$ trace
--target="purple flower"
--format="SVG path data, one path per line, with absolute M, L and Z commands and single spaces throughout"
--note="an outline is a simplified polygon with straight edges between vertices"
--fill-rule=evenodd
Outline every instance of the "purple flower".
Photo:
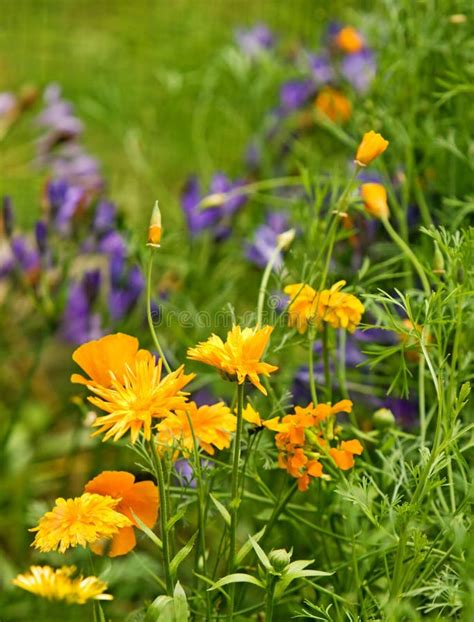
M 37 118 L 37 125 L 45 128 L 51 132 L 50 137 L 55 136 L 57 140 L 61 140 L 78 137 L 82 132 L 83 126 L 80 120 L 73 115 L 72 105 L 62 98 L 60 86 L 53 84 L 46 88 L 44 95 L 45 108 Z
M 43 220 L 36 221 L 35 230 L 35 237 L 38 250 L 41 256 L 45 255 L 48 249 L 47 244 L 48 229 L 46 224 Z
M 374 55 L 372 51 L 367 48 L 355 53 L 345 55 L 341 62 L 341 71 L 343 75 L 347 80 L 359 93 L 363 94 L 367 92 L 376 74 L 376 65 Z
M 144 288 L 144 278 L 139 266 L 132 266 L 122 277 L 122 283 L 113 282 L 112 274 L 111 279 L 112 284 L 108 299 L 108 303 L 110 315 L 114 321 L 118 321 L 124 318 L 133 308 L 136 304 Z
M 262 155 L 260 146 L 255 142 L 251 142 L 247 147 L 244 160 L 247 168 L 251 170 L 256 170 L 260 165 L 262 159 Z
M 308 60 L 311 73 L 316 84 L 320 86 L 330 83 L 334 80 L 334 71 L 330 63 L 329 58 L 325 55 L 308 54 Z
M 267 216 L 266 223 L 259 226 L 255 231 L 252 241 L 246 243 L 245 252 L 246 257 L 260 268 L 264 268 L 267 264 L 277 245 L 277 240 L 279 235 L 288 229 L 288 218 L 286 214 L 282 212 L 270 212 Z M 274 269 L 278 271 L 281 267 L 283 263 L 283 257 L 281 251 L 274 265 Z
M 306 80 L 290 80 L 283 84 L 280 90 L 280 104 L 283 111 L 287 113 L 298 109 L 305 105 L 308 100 L 315 92 L 315 86 L 312 80 L 304 79 Z
M 235 35 L 236 41 L 241 51 L 248 56 L 252 58 L 256 58 L 266 50 L 270 49 L 274 46 L 275 40 L 273 34 L 265 24 L 258 24 L 248 29 L 241 28 L 236 30 Z
M 109 256 L 109 257 L 116 256 L 123 258 L 125 257 L 127 252 L 127 248 L 126 243 L 123 237 L 119 232 L 112 230 L 101 237 L 98 243 L 98 251 Z
M 230 232 L 230 223 L 232 217 L 246 201 L 246 196 L 236 196 L 229 199 L 220 205 L 207 208 L 201 208 L 199 204 L 203 197 L 200 191 L 199 183 L 196 177 L 191 177 L 187 183 L 181 197 L 181 205 L 186 218 L 189 231 L 192 236 L 194 236 L 205 230 L 212 230 L 215 239 L 220 240 L 228 236 Z M 241 186 L 243 181 L 232 182 L 222 173 L 217 172 L 211 180 L 208 194 L 223 193 L 227 193 Z
M 81 281 L 74 281 L 70 284 L 66 303 L 60 327 L 60 333 L 65 340 L 73 344 L 78 345 L 94 339 L 99 339 L 102 335 L 100 314 L 93 313 L 93 305 L 99 293 L 101 279 L 99 270 L 93 270 L 85 273 Z
M 0 240 L 0 278 L 6 277 L 11 273 L 14 268 L 15 264 L 15 260 L 10 244 L 5 240 Z
M 47 187 L 47 195 L 51 211 L 51 219 L 56 230 L 63 235 L 70 235 L 72 231 L 72 221 L 84 198 L 84 190 L 79 187 L 71 185 L 64 179 L 58 179 L 50 182 Z
M 417 396 L 411 400 L 390 397 L 386 397 L 382 403 L 382 407 L 390 409 L 401 426 L 406 429 L 412 429 L 417 427 L 419 421 L 418 416 L 419 408 Z
M 116 211 L 116 206 L 112 202 L 103 200 L 99 202 L 96 208 L 93 221 L 93 229 L 96 233 L 101 234 L 107 233 L 113 229 L 115 225 Z
M 9 237 L 12 235 L 14 224 L 14 214 L 12 201 L 9 196 L 3 196 L 2 215 L 2 219 L 3 229 L 6 236 Z
M 27 280 L 31 284 L 35 284 L 38 279 L 40 271 L 40 256 L 37 250 L 27 240 L 24 236 L 14 236 L 11 241 L 11 248 L 16 262 L 20 269 L 24 274 Z

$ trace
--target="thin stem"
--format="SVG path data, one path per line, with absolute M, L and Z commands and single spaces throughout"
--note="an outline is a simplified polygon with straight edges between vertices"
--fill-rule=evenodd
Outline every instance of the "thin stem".
M 419 403 L 420 425 L 420 443 L 421 447 L 424 447 L 426 440 L 426 413 L 425 390 L 425 359 L 423 355 L 420 356 L 418 371 L 418 383 Z
M 259 290 L 257 310 L 257 327 L 260 327 L 262 323 L 263 310 L 265 299 L 265 295 L 269 279 L 271 273 L 275 263 L 280 254 L 281 250 L 281 246 L 277 244 L 270 257 L 263 274 Z
M 147 318 L 150 331 L 155 346 L 164 364 L 167 373 L 171 373 L 171 368 L 167 361 L 157 336 L 153 320 L 151 306 L 152 273 L 154 254 L 154 249 L 150 249 L 150 253 L 148 261 L 147 272 Z
M 422 266 L 416 256 L 405 241 L 402 239 L 394 229 L 387 218 L 383 218 L 382 222 L 387 232 L 400 249 L 412 263 L 420 278 L 424 290 L 427 297 L 431 296 L 431 288 L 425 272 Z
M 273 618 L 274 601 L 275 581 L 275 577 L 271 577 L 269 581 L 270 585 L 267 586 L 266 604 L 265 613 L 265 622 L 272 622 Z
M 209 195 L 203 198 L 198 205 L 198 209 L 206 209 L 220 205 L 232 199 L 250 194 L 257 191 L 283 187 L 294 186 L 298 186 L 302 185 L 302 178 L 299 176 L 287 177 L 268 179 L 246 184 L 238 187 L 228 192 L 216 193 Z
M 230 512 L 231 516 L 230 531 L 229 559 L 228 564 L 228 573 L 230 574 L 234 571 L 236 564 L 236 536 L 238 520 L 238 511 L 240 503 L 239 480 L 239 470 L 241 451 L 241 439 L 243 427 L 243 417 L 242 417 L 244 398 L 244 383 L 237 385 L 237 422 L 236 435 L 234 441 L 232 467 L 231 492 Z M 235 596 L 235 583 L 230 586 L 230 599 L 228 616 L 228 620 L 231 621 L 233 617 Z
M 326 391 L 326 397 L 327 401 L 332 401 L 332 390 L 330 369 L 329 356 L 328 330 L 327 325 L 328 324 L 324 323 L 323 330 L 323 360 L 325 381 Z
M 317 406 L 318 402 L 314 373 L 313 348 L 314 350 L 314 338 L 310 336 L 309 341 L 308 366 L 309 379 L 311 398 L 314 406 Z
M 278 519 L 281 513 L 287 505 L 297 490 L 297 483 L 289 488 L 287 492 L 274 507 L 274 509 L 267 524 L 263 535 L 261 541 L 262 544 L 266 539 L 270 533 Z
M 166 493 L 164 475 L 161 460 L 156 447 L 155 441 L 151 440 L 147 441 L 149 452 L 151 456 L 156 478 L 158 483 L 158 488 L 160 500 L 160 514 L 161 536 L 163 547 L 163 562 L 166 585 L 168 595 L 172 596 L 174 588 L 170 565 L 170 546 L 167 527 L 168 517 L 168 502 Z

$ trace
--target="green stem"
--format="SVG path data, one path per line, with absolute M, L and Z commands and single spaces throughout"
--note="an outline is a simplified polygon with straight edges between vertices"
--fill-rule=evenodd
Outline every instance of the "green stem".
M 198 205 L 198 209 L 206 209 L 220 205 L 232 199 L 250 194 L 262 190 L 268 190 L 281 187 L 296 186 L 302 185 L 302 178 L 299 176 L 290 176 L 292 177 L 287 177 L 268 179 L 255 182 L 240 186 L 228 192 L 211 194 L 203 198 Z
M 243 426 L 243 417 L 242 417 L 244 398 L 244 383 L 237 385 L 237 426 L 233 449 L 231 489 L 231 493 L 230 512 L 231 516 L 230 531 L 230 538 L 228 568 L 228 574 L 234 572 L 236 564 L 236 541 L 238 518 L 238 511 L 240 503 L 239 480 L 239 471 L 241 451 L 241 441 Z M 228 620 L 231 621 L 233 617 L 235 596 L 235 584 L 230 585 L 230 599 L 228 616 Z
M 308 367 L 309 379 L 311 398 L 314 406 L 317 406 L 318 402 L 314 373 L 314 363 L 313 359 L 314 355 L 313 351 L 314 343 L 314 338 L 311 336 L 309 340 Z
M 329 356 L 328 330 L 327 323 L 324 323 L 323 330 L 323 360 L 325 381 L 326 391 L 326 397 L 327 401 L 332 401 L 332 390 L 330 369 Z
M 261 544 L 264 542 L 270 533 L 278 519 L 281 513 L 289 502 L 297 490 L 297 483 L 289 488 L 287 492 L 274 507 L 274 509 L 266 525 L 265 530 L 261 539 Z
M 167 373 L 171 373 L 171 368 L 168 363 L 158 339 L 155 328 L 152 315 L 151 306 L 152 273 L 154 254 L 154 249 L 150 249 L 150 252 L 147 269 L 147 318 L 150 331 L 155 346 L 164 364 Z
M 265 298 L 265 295 L 269 279 L 271 273 L 275 263 L 281 252 L 281 247 L 278 243 L 277 245 L 272 253 L 266 266 L 263 274 L 259 290 L 257 310 L 257 327 L 260 327 L 262 323 L 263 310 Z
M 426 413 L 425 390 L 425 359 L 423 355 L 420 356 L 418 371 L 418 382 L 419 402 L 420 424 L 420 441 L 421 447 L 424 447 L 426 440 Z
M 431 296 L 431 288 L 425 272 L 421 264 L 414 253 L 403 239 L 398 234 L 394 229 L 387 218 L 383 218 L 382 222 L 387 232 L 394 242 L 411 262 L 418 274 L 423 286 L 423 288 L 427 297 Z
M 168 501 L 166 493 L 164 476 L 161 458 L 158 454 L 155 441 L 151 440 L 147 441 L 149 450 L 154 468 L 155 474 L 158 484 L 158 488 L 160 500 L 160 514 L 161 536 L 163 547 L 163 562 L 165 577 L 167 592 L 168 596 L 172 596 L 174 588 L 170 565 L 170 546 L 167 527 L 168 517 Z
M 271 576 L 269 580 L 269 584 L 267 587 L 266 603 L 265 614 L 265 622 L 272 622 L 273 618 L 274 603 L 275 581 L 275 577 Z

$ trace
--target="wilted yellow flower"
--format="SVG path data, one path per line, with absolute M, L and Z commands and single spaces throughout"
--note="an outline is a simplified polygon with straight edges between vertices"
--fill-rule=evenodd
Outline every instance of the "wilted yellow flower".
M 199 361 L 217 368 L 229 379 L 243 384 L 247 379 L 266 396 L 267 392 L 260 382 L 259 374 L 268 376 L 279 368 L 260 361 L 274 327 L 268 326 L 243 329 L 236 324 L 228 334 L 225 343 L 221 338 L 214 334 L 205 342 L 199 343 L 196 347 L 188 349 L 188 358 Z
M 365 167 L 386 150 L 389 144 L 387 140 L 382 137 L 382 135 L 372 130 L 364 134 L 363 138 L 356 152 L 355 163 L 361 166 Z
M 385 188 L 383 185 L 376 183 L 366 183 L 362 185 L 360 190 L 364 205 L 366 211 L 373 216 L 380 219 L 388 218 L 390 214 L 389 208 L 387 202 L 387 193 Z
M 327 117 L 332 121 L 336 123 L 342 123 L 346 122 L 351 118 L 352 112 L 352 105 L 348 98 L 341 92 L 331 87 L 327 86 L 320 91 L 315 101 L 315 106 L 318 112 Z
M 77 374 L 73 374 L 72 381 L 85 383 L 94 395 L 88 398 L 91 404 L 110 414 L 97 417 L 92 426 L 100 428 L 95 434 L 105 433 L 104 442 L 112 437 L 115 442 L 130 430 L 131 440 L 134 444 L 142 430 L 146 440 L 151 439 L 151 430 L 155 419 L 168 416 L 172 411 L 185 405 L 188 394 L 181 390 L 195 377 L 195 374 L 184 374 L 184 365 L 162 378 L 162 363 L 161 359 L 156 363 L 154 356 L 146 350 L 138 350 L 138 341 L 127 335 L 110 335 L 104 353 L 101 347 L 106 338 L 84 344 L 74 352 L 73 358 L 91 377 L 91 382 Z M 115 355 L 112 346 L 117 343 Z
M 81 497 L 67 499 L 57 498 L 55 507 L 41 518 L 37 527 L 30 530 L 37 532 L 32 546 L 44 552 L 58 550 L 63 554 L 68 547 L 84 546 L 93 543 L 102 538 L 109 538 L 116 534 L 120 528 L 133 524 L 129 518 L 115 510 L 120 500 L 97 494 L 84 493 Z
M 348 26 L 341 29 L 337 34 L 335 38 L 336 45 L 344 52 L 350 54 L 358 52 L 362 50 L 364 46 L 364 42 L 362 37 L 358 31 L 354 27 Z
M 319 293 L 318 308 L 318 317 L 335 328 L 343 328 L 352 333 L 360 322 L 361 317 L 365 310 L 364 306 L 355 295 L 345 293 L 340 291 L 346 282 L 342 280 L 335 284 L 328 290 L 324 290 Z
M 55 569 L 49 566 L 31 566 L 28 573 L 20 574 L 11 581 L 14 585 L 45 599 L 65 601 L 70 604 L 84 604 L 90 600 L 112 600 L 113 596 L 104 593 L 107 588 L 107 584 L 94 576 L 72 578 L 76 571 L 74 566 L 66 566 L 59 569 Z
M 186 405 L 186 411 L 179 411 L 165 418 L 158 426 L 158 433 L 157 438 L 158 442 L 172 446 L 177 443 L 188 452 L 192 452 L 193 444 L 193 431 L 197 442 L 207 453 L 214 455 L 214 447 L 221 450 L 230 446 L 230 434 L 236 430 L 237 420 L 228 407 L 222 402 L 211 405 L 205 405 L 198 407 L 193 401 Z M 192 431 L 189 423 L 188 414 L 192 424 Z

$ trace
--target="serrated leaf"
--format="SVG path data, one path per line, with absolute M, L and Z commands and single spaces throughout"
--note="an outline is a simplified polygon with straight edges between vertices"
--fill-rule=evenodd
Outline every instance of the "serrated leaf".
M 210 497 L 214 504 L 224 520 L 225 524 L 230 527 L 231 522 L 231 518 L 230 514 L 223 504 L 222 504 L 211 492 Z
M 262 564 L 267 571 L 271 571 L 273 569 L 269 559 L 263 550 L 255 539 L 251 536 L 249 536 L 249 540 L 257 555 Z
M 162 542 L 158 536 L 146 525 L 143 522 L 135 513 L 131 510 L 132 515 L 139 529 L 144 532 L 153 543 L 154 543 L 161 551 L 163 547 Z
M 248 554 L 252 549 L 252 543 L 249 538 L 243 545 L 238 552 L 236 558 L 236 562 L 240 565 L 243 560 Z M 254 542 L 259 542 L 265 531 L 266 527 L 264 527 L 253 536 Z
M 264 584 L 257 578 L 247 574 L 243 573 L 235 573 L 222 578 L 222 579 L 213 584 L 213 587 L 209 588 L 208 591 L 218 589 L 226 585 L 234 583 L 249 583 L 257 586 L 263 589 L 265 588 Z
M 170 563 L 170 570 L 172 575 L 175 576 L 179 566 L 189 554 L 193 547 L 199 531 L 196 531 L 184 547 L 179 550 Z

